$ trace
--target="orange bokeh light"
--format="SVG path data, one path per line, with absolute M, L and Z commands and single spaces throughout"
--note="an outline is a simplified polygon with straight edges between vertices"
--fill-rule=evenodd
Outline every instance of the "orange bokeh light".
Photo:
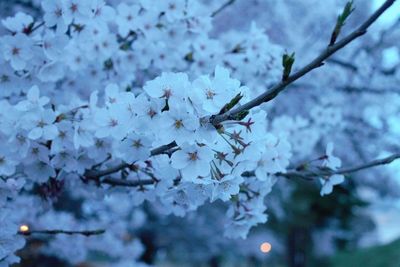
M 263 253 L 268 253 L 270 252 L 272 248 L 271 244 L 267 242 L 263 242 L 260 246 L 260 251 Z
M 29 230 L 29 226 L 27 225 L 21 225 L 19 228 L 20 232 L 28 232 Z

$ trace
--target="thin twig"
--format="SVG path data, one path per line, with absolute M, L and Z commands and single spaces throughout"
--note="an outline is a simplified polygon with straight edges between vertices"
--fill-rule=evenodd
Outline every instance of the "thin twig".
M 229 0 L 226 2 L 220 7 L 211 14 L 211 17 L 214 17 L 221 12 L 226 8 L 231 5 L 236 1 L 234 0 Z
M 389 88 L 381 89 L 377 88 L 361 87 L 347 86 L 343 86 L 345 87 L 339 87 L 338 89 L 345 91 L 343 92 L 356 93 L 362 93 L 381 94 L 389 93 L 394 94 L 398 94 L 400 93 L 400 89 L 394 88 Z
M 380 159 L 374 160 L 370 162 L 356 166 L 348 168 L 343 168 L 333 172 L 333 174 L 346 174 L 355 172 L 373 167 L 381 165 L 384 165 L 389 164 L 396 160 L 400 158 L 400 153 L 397 153 L 390 156 Z
M 156 181 L 152 179 L 140 180 L 135 181 L 122 179 L 108 177 L 104 179 L 99 183 L 108 184 L 114 186 L 136 187 L 140 186 L 149 185 L 156 183 Z
M 210 117 L 210 123 L 217 125 L 222 122 L 234 118 L 238 114 L 246 110 L 249 110 L 264 103 L 272 100 L 290 84 L 307 74 L 311 71 L 323 65 L 325 60 L 329 58 L 333 54 L 344 47 L 357 38 L 365 34 L 370 26 L 397 0 L 387 0 L 384 4 L 369 17 L 364 23 L 351 33 L 335 44 L 327 47 L 324 51 L 308 64 L 301 69 L 291 75 L 285 80 L 280 82 L 264 93 L 254 99 L 239 107 L 223 114 Z
M 86 230 L 81 231 L 71 230 L 51 229 L 53 230 L 34 230 L 22 231 L 18 231 L 18 234 L 28 236 L 34 234 L 46 234 L 53 235 L 57 234 L 76 235 L 82 235 L 86 236 L 99 235 L 105 233 L 106 229 Z
M 42 22 L 38 24 L 31 29 L 30 33 L 32 33 L 44 25 L 45 25 L 45 22 Z
M 351 167 L 343 168 L 337 170 L 325 169 L 313 169 L 312 171 L 308 170 L 302 171 L 296 171 L 296 170 L 278 174 L 278 176 L 281 176 L 289 178 L 311 178 L 329 176 L 333 175 L 338 174 L 342 175 L 356 172 L 362 170 L 382 165 L 390 164 L 392 162 L 400 158 L 400 153 L 397 153 L 390 156 L 380 159 L 375 160 L 362 164 Z
M 325 60 L 328 62 L 333 63 L 344 68 L 349 69 L 355 72 L 358 70 L 358 67 L 352 63 L 346 62 L 342 60 L 334 58 L 332 58 Z
M 91 180 L 95 180 L 101 177 L 109 175 L 115 173 L 131 166 L 131 164 L 126 163 L 122 163 L 120 164 L 110 168 L 103 170 L 86 170 L 85 174 L 83 176 L 87 179 Z M 153 156 L 162 154 L 178 145 L 174 142 L 169 143 L 171 144 L 163 145 L 152 150 L 151 151 L 150 155 Z

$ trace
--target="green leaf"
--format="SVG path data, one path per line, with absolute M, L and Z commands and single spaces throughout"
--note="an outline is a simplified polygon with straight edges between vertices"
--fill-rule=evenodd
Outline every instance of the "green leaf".
M 244 110 L 240 112 L 235 116 L 235 120 L 240 121 L 246 117 L 249 113 L 249 110 Z
M 225 104 L 221 110 L 220 110 L 219 114 L 223 114 L 230 110 L 242 99 L 243 95 L 240 93 L 238 93 L 229 103 Z
M 345 22 L 350 15 L 355 9 L 353 6 L 353 0 L 352 0 L 348 2 L 347 2 L 341 14 L 338 16 L 336 24 L 331 36 L 330 45 L 329 43 L 330 46 L 334 44 L 336 41 L 340 33 L 343 26 L 344 26 Z
M 282 65 L 284 69 L 283 71 L 282 80 L 283 81 L 287 80 L 289 78 L 292 68 L 293 65 L 295 61 L 295 54 L 293 51 L 293 53 L 289 55 L 290 54 L 285 53 L 282 58 Z

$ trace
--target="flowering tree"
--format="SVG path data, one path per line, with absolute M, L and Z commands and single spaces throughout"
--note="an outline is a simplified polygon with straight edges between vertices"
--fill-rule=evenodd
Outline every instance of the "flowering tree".
M 0 68 L 0 266 L 8 266 L 19 261 L 15 253 L 26 245 L 41 241 L 35 253 L 48 255 L 73 264 L 94 259 L 93 253 L 102 254 L 101 260 L 113 266 L 137 266 L 146 248 L 146 235 L 138 230 L 147 225 L 163 230 L 168 240 L 152 240 L 169 252 L 179 248 L 171 244 L 179 229 L 177 221 L 187 220 L 198 227 L 184 232 L 189 237 L 204 236 L 211 239 L 206 252 L 212 254 L 225 245 L 228 239 L 246 238 L 251 228 L 267 221 L 268 194 L 281 183 L 290 189 L 290 180 L 302 179 L 319 182 L 321 196 L 329 194 L 346 180 L 346 175 L 392 162 L 400 157 L 395 147 L 399 132 L 394 125 L 399 111 L 397 86 L 400 72 L 397 65 L 389 66 L 382 58 L 389 47 L 398 47 L 397 26 L 369 32 L 370 28 L 396 0 L 388 0 L 371 14 L 368 4 L 360 3 L 360 14 L 353 2 L 331 1 L 265 1 L 274 16 L 255 16 L 262 24 L 254 22 L 243 30 L 227 30 L 225 12 L 239 12 L 240 5 L 247 5 L 249 13 L 264 1 L 227 1 L 174 0 L 162 1 L 130 0 L 43 0 L 39 1 L 10 1 L 5 4 L 9 13 L 2 21 Z M 318 10 L 295 34 L 288 14 L 311 4 Z M 314 30 L 319 39 L 308 45 L 303 36 L 316 21 L 321 21 L 323 35 Z M 378 137 L 383 130 L 388 136 L 383 140 Z M 276 25 L 282 27 L 277 34 Z

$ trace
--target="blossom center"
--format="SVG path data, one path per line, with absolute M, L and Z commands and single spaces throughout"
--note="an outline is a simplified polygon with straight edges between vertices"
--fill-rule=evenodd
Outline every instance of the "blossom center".
M 141 141 L 139 138 L 138 140 L 134 140 L 132 146 L 136 148 L 139 148 L 143 146 L 141 143 Z
M 147 113 L 150 117 L 151 118 L 152 118 L 157 114 L 151 107 L 148 111 L 148 113 Z
M 207 99 L 213 99 L 213 98 L 216 94 L 210 89 L 207 89 L 206 94 Z
M 118 125 L 118 121 L 115 119 L 111 119 L 109 125 L 112 127 L 114 127 Z
M 164 93 L 163 97 L 170 98 L 172 94 L 172 90 L 169 88 L 164 88 Z
M 37 125 L 38 127 L 42 128 L 47 125 L 46 124 L 43 120 L 40 120 Z
M 71 9 L 72 13 L 75 13 L 78 9 L 77 3 L 76 5 L 75 3 L 70 6 L 70 11 Z
M 59 9 L 56 9 L 54 12 L 54 13 L 56 16 L 57 17 L 61 17 L 62 15 L 62 11 L 59 7 Z
M 14 55 L 18 55 L 20 51 L 20 49 L 16 47 L 15 46 L 12 50 L 12 54 Z
M 174 125 L 176 129 L 180 129 L 183 125 L 183 124 L 182 120 L 175 120 L 175 121 Z
M 188 155 L 190 161 L 194 161 L 198 160 L 198 156 L 197 152 L 189 152 Z

